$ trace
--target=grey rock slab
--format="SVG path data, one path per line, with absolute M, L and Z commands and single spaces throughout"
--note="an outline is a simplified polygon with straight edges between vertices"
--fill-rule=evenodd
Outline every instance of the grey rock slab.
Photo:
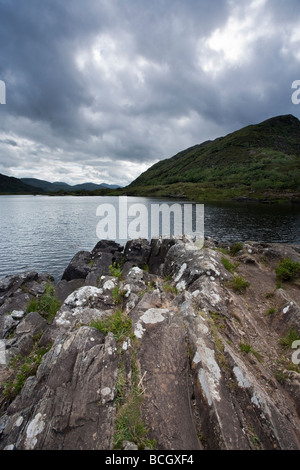
M 150 431 L 149 437 L 157 439 L 157 449 L 182 450 L 200 449 L 198 438 L 191 411 L 188 381 L 188 364 L 185 341 L 185 334 L 182 322 L 173 312 L 167 309 L 152 308 L 143 313 L 135 325 L 135 329 L 141 342 L 139 349 L 139 358 L 145 391 L 145 401 L 142 409 L 144 418 Z
M 116 384 L 118 372 L 118 358 L 115 340 L 112 334 L 105 336 L 96 329 L 88 327 L 82 327 L 77 330 L 60 337 L 55 342 L 50 350 L 44 357 L 35 377 L 30 377 L 26 382 L 20 394 L 10 405 L 5 414 L 0 420 L 0 427 L 2 431 L 0 443 L 0 449 L 33 450 L 97 450 L 110 449 L 112 441 L 115 415 L 115 406 L 113 401 L 116 393 Z

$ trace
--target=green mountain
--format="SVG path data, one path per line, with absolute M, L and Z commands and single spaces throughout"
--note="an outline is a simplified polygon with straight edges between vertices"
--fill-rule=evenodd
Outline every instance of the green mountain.
M 209 200 L 243 198 L 264 199 L 300 199 L 300 121 L 292 115 L 285 115 L 272 118 L 255 125 L 250 125 L 228 135 L 189 148 L 168 159 L 160 161 L 143 173 L 125 189 L 127 194 L 169 196 L 178 196 L 198 200 Z
M 20 179 L 0 174 L 0 194 L 33 194 L 42 193 L 43 191 L 39 188 L 29 185 L 20 180 Z

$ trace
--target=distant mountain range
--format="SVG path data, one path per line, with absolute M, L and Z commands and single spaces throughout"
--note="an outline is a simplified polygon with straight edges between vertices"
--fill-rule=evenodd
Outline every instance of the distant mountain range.
M 20 179 L 0 174 L 0 194 L 37 194 L 61 192 L 93 191 L 107 189 L 116 189 L 121 187 L 116 185 L 87 183 L 72 185 L 62 182 L 54 182 L 52 183 L 47 181 L 34 178 L 22 178 Z
M 80 190 L 92 191 L 100 189 L 115 189 L 121 187 L 117 185 L 111 185 L 103 183 L 99 184 L 91 183 L 85 183 L 74 185 L 70 185 L 66 183 L 62 182 L 56 182 L 50 183 L 50 182 L 33 178 L 21 178 L 20 180 L 24 183 L 34 187 L 39 188 L 46 192 L 55 192 L 60 190 L 69 191 L 82 191 Z

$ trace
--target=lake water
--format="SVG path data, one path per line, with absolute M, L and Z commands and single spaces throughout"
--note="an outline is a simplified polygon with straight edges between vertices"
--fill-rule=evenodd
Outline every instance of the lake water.
M 116 197 L 78 197 L 66 196 L 58 197 L 36 196 L 0 196 L 0 278 L 8 274 L 14 274 L 29 270 L 52 273 L 56 280 L 61 278 L 64 270 L 74 255 L 81 250 L 91 251 L 99 240 L 96 230 L 100 217 L 96 215 L 97 208 L 104 203 L 117 207 L 120 199 Z M 232 203 L 222 204 L 204 204 L 204 234 L 218 240 L 231 242 L 249 240 L 300 244 L 300 205 L 275 205 Z M 147 198 L 138 198 L 128 197 L 128 206 L 137 203 L 143 204 L 150 209 L 151 204 L 166 202 L 170 204 L 179 201 L 170 201 Z

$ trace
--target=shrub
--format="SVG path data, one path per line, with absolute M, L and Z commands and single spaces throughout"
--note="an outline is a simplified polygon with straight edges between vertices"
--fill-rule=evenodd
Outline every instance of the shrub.
M 234 243 L 230 248 L 230 254 L 234 256 L 235 254 L 241 250 L 242 250 L 243 246 L 243 244 L 241 243 Z
M 111 275 L 120 279 L 122 274 L 122 269 L 119 263 L 114 262 L 113 264 L 109 266 L 109 271 Z
M 300 263 L 296 262 L 293 262 L 290 258 L 286 258 L 279 262 L 279 263 L 277 267 L 276 266 L 275 271 L 277 278 L 281 281 L 290 281 L 300 276 Z

